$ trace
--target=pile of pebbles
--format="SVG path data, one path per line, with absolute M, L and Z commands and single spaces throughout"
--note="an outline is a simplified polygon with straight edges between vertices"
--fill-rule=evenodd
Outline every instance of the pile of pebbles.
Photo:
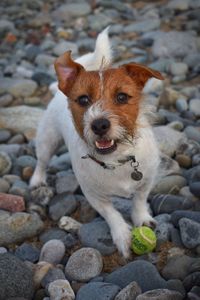
M 72 299 L 83 300 L 143 300 L 152 299 L 167 300 L 180 299 L 195 300 L 200 299 L 200 77 L 200 2 L 195 0 L 123 1 L 66 1 L 58 0 L 45 2 L 41 0 L 32 1 L 18 0 L 1 0 L 0 38 L 0 132 L 0 300 L 50 300 Z M 151 211 L 158 223 L 155 230 L 157 237 L 157 246 L 155 251 L 147 255 L 138 256 L 133 254 L 129 261 L 125 261 L 117 251 L 111 237 L 108 225 L 88 203 L 82 193 L 72 170 L 69 153 L 63 144 L 49 162 L 48 173 L 48 185 L 33 190 L 29 190 L 29 182 L 36 164 L 34 137 L 38 123 L 42 116 L 45 107 L 52 96 L 49 86 L 56 79 L 53 64 L 55 58 L 70 48 L 74 57 L 93 50 L 97 34 L 110 24 L 110 34 L 113 45 L 116 65 L 133 61 L 145 64 L 162 72 L 166 81 L 148 91 L 147 103 L 151 105 L 156 119 L 154 130 L 162 155 L 162 161 L 159 177 L 149 197 L 149 203 Z M 131 200 L 116 198 L 112 201 L 126 220 L 130 221 Z

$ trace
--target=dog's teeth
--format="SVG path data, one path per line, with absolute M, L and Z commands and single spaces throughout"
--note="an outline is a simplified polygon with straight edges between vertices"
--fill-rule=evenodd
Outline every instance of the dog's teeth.
M 112 147 L 114 144 L 114 140 L 109 140 L 111 141 L 98 141 L 100 142 L 96 141 L 95 140 L 95 144 L 98 149 L 104 149 Z

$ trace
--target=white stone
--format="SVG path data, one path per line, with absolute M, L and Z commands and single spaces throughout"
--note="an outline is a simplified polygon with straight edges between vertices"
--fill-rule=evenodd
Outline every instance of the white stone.
M 72 218 L 67 216 L 64 216 L 60 219 L 59 224 L 59 228 L 66 230 L 68 232 L 78 232 L 78 231 L 82 225 L 81 223 L 77 221 Z
M 62 300 L 64 299 L 71 300 L 75 299 L 75 295 L 71 287 L 69 282 L 67 280 L 59 279 L 50 283 L 48 287 L 48 290 L 50 297 L 51 300 Z

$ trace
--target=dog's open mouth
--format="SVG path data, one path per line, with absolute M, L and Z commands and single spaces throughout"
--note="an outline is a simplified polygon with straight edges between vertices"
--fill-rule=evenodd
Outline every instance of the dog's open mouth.
M 117 146 L 116 140 L 115 142 L 112 138 L 111 140 L 104 139 L 96 141 L 95 140 L 96 151 L 101 154 L 107 154 L 111 153 L 116 150 Z

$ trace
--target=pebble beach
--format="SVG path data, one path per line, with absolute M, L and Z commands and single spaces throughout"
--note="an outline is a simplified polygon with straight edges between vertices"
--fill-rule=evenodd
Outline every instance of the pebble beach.
M 86 1 L 54 0 L 47 1 L 37 0 L 2 0 L 0 4 L 0 252 L 0 300 L 183 300 L 200 300 L 200 35 L 200 0 L 158 0 L 150 1 L 90 0 Z M 108 225 L 104 220 L 89 204 L 83 194 L 73 172 L 69 153 L 64 143 L 57 151 L 50 161 L 47 172 L 48 176 L 47 185 L 33 189 L 29 189 L 29 182 L 36 165 L 35 140 L 36 131 L 45 109 L 52 97 L 51 84 L 57 80 L 53 64 L 56 58 L 70 49 L 74 58 L 86 53 L 93 51 L 97 35 L 108 26 L 114 57 L 114 67 L 129 62 L 141 63 L 161 72 L 165 80 L 145 93 L 145 101 L 153 113 L 153 129 L 161 154 L 161 169 L 155 185 L 148 199 L 150 211 L 157 222 L 156 228 L 157 244 L 153 252 L 142 255 L 132 254 L 129 260 L 125 260 L 117 250 L 113 243 Z M 114 197 L 113 203 L 127 221 L 131 223 L 131 200 Z

